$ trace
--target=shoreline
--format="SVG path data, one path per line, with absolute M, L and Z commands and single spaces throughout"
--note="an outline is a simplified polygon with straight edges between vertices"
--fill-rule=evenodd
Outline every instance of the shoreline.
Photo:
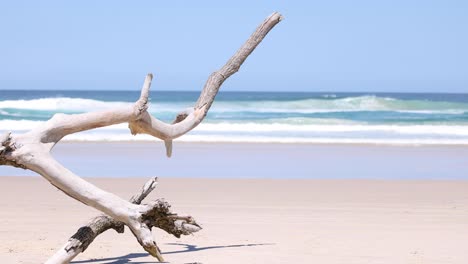
M 317 145 L 324 146 L 322 145 L 331 146 L 358 146 L 366 147 L 364 146 L 385 147 L 464 147 L 462 148 L 468 147 L 468 142 L 464 143 L 412 143 L 378 142 L 375 143 L 371 142 L 323 142 L 319 141 L 309 142 L 288 142 L 264 141 L 266 142 L 258 141 L 188 141 L 175 139 L 173 143 L 176 144 L 209 144 L 213 145 L 220 144 L 234 145 L 238 144 L 269 145 Z M 114 141 L 110 140 L 106 141 L 102 140 L 90 140 L 64 139 L 57 144 L 84 144 L 88 143 L 93 144 L 116 144 L 120 143 L 124 144 L 153 143 L 162 143 L 162 141 L 158 139 L 154 139 L 116 140 Z
M 243 177 L 245 178 L 225 177 L 220 178 L 204 177 L 196 177 L 173 176 L 167 177 L 161 176 L 157 176 L 159 181 L 162 179 L 181 181 L 189 180 L 212 181 L 224 182 L 235 181 L 269 181 L 278 183 L 285 182 L 297 182 L 295 183 L 304 182 L 304 183 L 311 182 L 318 182 L 330 184 L 348 181 L 349 182 L 364 182 L 381 184 L 390 183 L 406 183 L 410 184 L 429 183 L 458 183 L 456 182 L 464 183 L 468 183 L 468 179 L 402 179 L 398 178 L 394 179 L 383 179 L 361 178 L 286 178 L 251 178 Z M 140 181 L 143 183 L 151 178 L 151 176 L 145 177 L 146 176 L 124 177 L 100 176 L 79 176 L 91 182 L 122 180 L 120 181 Z M 40 179 L 47 182 L 47 180 L 40 175 L 0 175 L 0 178 L 4 180 L 29 179 Z
M 205 143 L 191 143 L 175 142 L 173 146 L 173 156 L 167 159 L 163 142 L 134 142 L 124 143 L 62 142 L 56 145 L 52 152 L 53 156 L 66 167 L 78 175 L 86 177 L 130 177 L 163 175 L 167 177 L 210 178 L 280 178 L 291 179 L 295 178 L 314 179 L 468 179 L 468 164 L 465 157 L 468 157 L 468 147 L 458 146 L 410 146 L 345 145 L 295 144 Z M 0 165 L 0 175 L 35 175 L 28 171 Z

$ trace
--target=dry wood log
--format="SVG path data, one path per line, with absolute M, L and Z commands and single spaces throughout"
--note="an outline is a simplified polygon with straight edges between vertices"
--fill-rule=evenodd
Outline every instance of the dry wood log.
M 114 229 L 118 233 L 124 233 L 124 223 L 118 221 L 106 215 L 100 215 L 89 220 L 87 225 L 80 227 L 75 234 L 70 237 L 70 239 L 44 264 L 68 263 L 79 254 L 85 251 L 98 235 L 110 229 Z M 158 214 L 153 225 L 164 230 L 168 233 L 173 235 L 178 238 L 182 235 L 190 235 L 202 229 L 191 216 L 179 216 L 170 211 L 170 205 L 163 200 L 158 200 Z M 129 201 L 135 204 L 139 204 L 153 191 L 157 184 L 157 177 L 151 179 L 143 186 L 141 190 L 132 197 Z M 163 261 L 163 257 L 159 254 L 158 260 Z
M 50 151 L 63 137 L 74 133 L 121 123 L 128 123 L 132 134 L 145 133 L 164 140 L 168 157 L 172 152 L 172 140 L 183 135 L 193 129 L 203 120 L 212 104 L 220 87 L 225 80 L 237 71 L 245 60 L 274 26 L 280 22 L 283 17 L 278 13 L 273 13 L 263 22 L 230 60 L 219 70 L 210 75 L 193 109 L 183 111 L 177 116 L 172 124 L 164 123 L 147 113 L 149 92 L 153 75 L 149 73 L 145 79 L 140 98 L 133 106 L 88 113 L 68 115 L 64 114 L 56 114 L 52 118 L 36 128 L 23 134 L 12 134 L 8 132 L 0 136 L 0 165 L 8 165 L 31 170 L 41 175 L 53 185 L 71 197 L 102 212 L 116 221 L 121 222 L 128 226 L 139 242 L 146 251 L 161 261 L 161 255 L 151 232 L 152 226 L 161 227 L 157 220 L 163 218 L 161 211 L 169 215 L 168 204 L 160 200 L 145 204 L 135 204 L 103 190 L 86 181 L 64 167 L 51 155 Z M 175 217 L 177 223 L 189 225 L 193 219 Z

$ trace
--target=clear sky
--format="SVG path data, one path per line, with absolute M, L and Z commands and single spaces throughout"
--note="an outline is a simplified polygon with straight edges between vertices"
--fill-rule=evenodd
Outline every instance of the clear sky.
M 317 1 L 77 1 L 19 1 L 0 1 L 0 90 L 5 89 L 82 89 L 139 90 L 146 72 L 153 72 L 156 78 L 152 85 L 155 90 L 200 90 L 209 74 L 224 64 L 263 19 L 275 10 L 281 12 L 285 18 L 246 61 L 240 71 L 226 82 L 221 90 L 294 91 L 379 91 L 402 92 L 468 92 L 468 1 L 369 0 Z

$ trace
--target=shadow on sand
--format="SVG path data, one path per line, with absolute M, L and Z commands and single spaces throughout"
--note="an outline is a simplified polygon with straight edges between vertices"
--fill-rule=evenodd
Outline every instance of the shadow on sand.
M 134 259 L 150 256 L 146 253 L 132 253 L 123 256 L 117 257 L 106 258 L 85 260 L 79 261 L 72 261 L 71 263 L 75 264 L 86 263 L 114 264 L 137 264 L 156 263 L 160 263 L 156 261 L 147 262 L 149 261 L 142 262 Z M 178 243 L 168 243 L 165 245 L 171 245 L 182 246 L 186 249 L 174 251 L 164 252 L 162 251 L 163 255 L 183 253 L 194 252 L 198 251 L 215 249 L 234 248 L 260 246 L 275 245 L 272 243 L 242 244 L 231 245 L 219 246 L 215 246 L 199 247 L 195 245 L 186 244 Z M 192 262 L 188 264 L 200 263 L 198 262 Z

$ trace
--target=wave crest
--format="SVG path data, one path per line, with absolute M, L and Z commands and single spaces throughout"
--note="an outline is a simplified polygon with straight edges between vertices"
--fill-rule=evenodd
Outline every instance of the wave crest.
M 216 111 L 225 112 L 245 111 L 256 112 L 287 113 L 317 113 L 340 112 L 380 111 L 386 111 L 430 114 L 434 113 L 453 114 L 463 114 L 468 112 L 468 104 L 462 103 L 416 100 L 403 100 L 386 97 L 368 96 L 358 96 L 356 97 L 351 97 L 335 99 L 313 99 L 282 101 L 259 101 L 221 102 L 217 102 L 215 106 Z
M 315 98 L 299 100 L 290 100 L 286 101 L 276 100 L 242 101 L 216 101 L 212 108 L 211 112 L 233 112 L 286 113 L 315 113 L 338 112 L 379 111 L 405 112 L 427 114 L 437 113 L 454 114 L 461 114 L 468 113 L 468 103 L 462 103 L 435 101 L 415 100 L 403 100 L 386 97 L 370 96 L 361 96 L 341 98 L 329 97 L 319 99 Z M 59 98 L 46 98 L 27 100 L 10 100 L 0 101 L 0 109 L 22 109 L 44 111 L 81 112 L 100 110 L 132 105 L 133 103 L 129 102 L 109 101 L 103 101 L 83 98 L 79 98 L 57 97 Z M 193 102 L 161 102 L 152 103 L 154 111 L 160 111 L 177 112 L 191 106 Z
M 133 104 L 126 102 L 108 102 L 90 99 L 78 98 L 59 97 L 57 98 L 46 98 L 27 100 L 10 100 L 0 101 L 0 109 L 16 109 L 39 110 L 47 110 L 51 111 L 56 110 L 67 112 L 76 111 L 80 112 L 83 111 L 89 111 L 107 109 L 115 107 L 127 106 Z

